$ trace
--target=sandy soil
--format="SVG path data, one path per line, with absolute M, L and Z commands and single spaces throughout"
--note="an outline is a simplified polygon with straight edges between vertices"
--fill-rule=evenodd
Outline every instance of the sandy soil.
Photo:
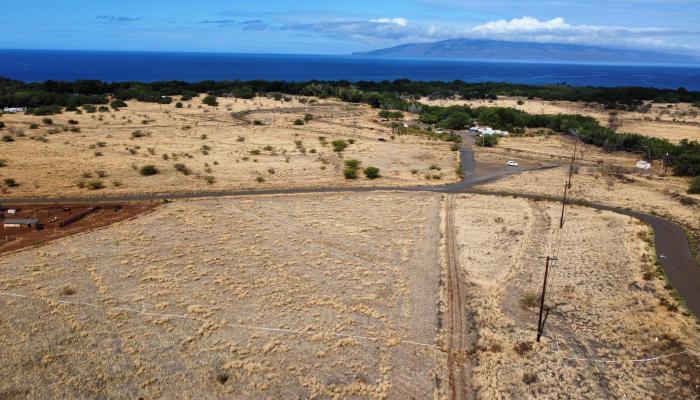
M 440 195 L 379 193 L 370 194 L 335 194 L 244 198 L 175 202 L 137 218 L 101 230 L 58 240 L 43 247 L 0 256 L 0 348 L 0 397 L 5 398 L 321 398 L 434 398 L 443 392 L 445 354 L 436 348 L 440 268 Z M 31 297 L 11 297 L 7 292 Z
M 571 358 L 592 358 L 610 360 L 630 360 L 694 349 L 700 345 L 700 333 L 692 318 L 670 310 L 675 302 L 664 287 L 664 281 L 652 272 L 653 251 L 643 239 L 650 237 L 648 228 L 629 217 L 577 207 L 570 208 L 564 230 L 560 233 L 558 227 L 558 206 L 551 203 L 460 194 L 455 202 L 460 261 L 468 287 L 468 312 L 478 333 L 473 352 L 473 383 L 480 398 L 529 398 L 548 399 L 571 398 L 627 398 L 632 399 L 697 397 L 700 371 L 697 358 L 685 353 L 653 362 L 608 364 L 576 360 Z M 549 277 L 547 304 L 552 307 L 542 341 L 535 343 L 538 297 L 541 286 L 545 255 L 557 256 Z
M 700 140 L 700 109 L 686 103 L 675 104 L 657 103 L 650 103 L 651 107 L 648 113 L 617 111 L 617 115 L 622 124 L 617 130 L 621 132 L 629 132 L 656 137 L 665 138 L 676 143 L 683 139 Z M 578 102 L 531 100 L 524 98 L 513 98 L 503 97 L 496 100 L 432 100 L 424 98 L 420 101 L 427 104 L 444 106 L 451 105 L 467 105 L 473 107 L 488 106 L 512 107 L 529 113 L 542 114 L 579 114 L 594 117 L 604 126 L 608 126 L 611 111 L 604 109 L 601 105 Z M 517 104 L 520 100 L 524 104 Z
M 422 182 L 431 165 L 440 166 L 444 183 L 456 181 L 457 152 L 450 151 L 450 144 L 409 136 L 398 136 L 391 140 L 391 130 L 373 122 L 378 112 L 368 107 L 326 100 L 322 103 L 302 104 L 297 101 L 284 102 L 266 98 L 248 100 L 219 98 L 220 107 L 201 106 L 201 99 L 194 99 L 178 110 L 174 104 L 164 105 L 131 101 L 119 112 L 78 114 L 71 112 L 50 116 L 54 125 L 42 124 L 42 117 L 11 114 L 1 116 L 6 128 L 0 134 L 13 136 L 14 142 L 0 142 L 0 152 L 7 165 L 0 168 L 0 179 L 13 178 L 20 184 L 16 187 L 2 186 L 4 196 L 17 197 L 32 196 L 89 195 L 284 187 L 305 187 L 351 185 L 411 185 Z M 373 165 L 381 169 L 382 178 L 372 181 L 365 178 L 349 181 L 342 177 L 343 161 L 355 157 L 365 166 Z M 332 150 L 331 142 L 336 139 L 355 140 L 340 156 Z M 151 164 L 161 170 L 157 176 L 140 176 L 138 168 Z M 244 117 L 252 121 L 259 120 L 263 125 L 250 125 L 233 117 L 233 113 L 253 110 Z M 317 118 L 302 127 L 292 122 L 308 113 Z M 100 180 L 105 188 L 91 191 L 89 183 Z M 182 163 L 191 172 L 187 175 L 175 169 L 175 163 Z M 140 131 L 144 136 L 134 137 L 134 131 Z M 71 132 L 69 128 L 79 128 L 81 132 Z M 214 183 L 207 182 L 207 176 L 213 177 Z M 30 129 L 31 124 L 38 124 L 38 129 Z M 379 137 L 387 138 L 386 142 L 377 141 Z M 68 124 L 72 119 L 79 124 Z

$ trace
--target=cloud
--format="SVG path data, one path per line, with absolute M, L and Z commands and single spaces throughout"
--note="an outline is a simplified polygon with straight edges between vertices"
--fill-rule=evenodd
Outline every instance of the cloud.
M 525 16 L 521 18 L 514 18 L 509 21 L 503 20 L 492 21 L 472 27 L 467 33 L 466 37 L 513 41 L 527 41 L 613 46 L 630 47 L 679 48 L 668 41 L 670 37 L 681 35 L 690 36 L 698 36 L 700 32 L 651 27 L 645 28 L 632 28 L 617 26 L 573 25 L 568 23 L 561 17 L 541 21 L 532 17 Z
M 141 19 L 140 17 L 134 18 L 127 17 L 125 16 L 103 15 L 99 15 L 94 19 L 101 21 L 115 23 L 128 23 L 137 21 Z
M 231 19 L 221 19 L 219 20 L 204 20 L 199 22 L 199 24 L 210 25 L 215 25 L 220 27 L 229 26 L 236 24 L 236 21 Z
M 426 42 L 460 38 L 528 42 L 576 44 L 624 48 L 641 48 L 667 50 L 698 51 L 690 47 L 675 44 L 674 37 L 691 37 L 700 36 L 700 32 L 687 30 L 652 27 L 634 28 L 621 26 L 579 25 L 568 23 L 562 16 L 543 21 L 529 16 L 507 20 L 494 20 L 471 27 L 455 23 L 433 24 L 423 24 L 411 21 L 401 17 L 383 17 L 364 20 L 356 19 L 339 19 L 315 22 L 283 24 L 279 29 L 298 31 L 305 34 L 320 35 L 337 40 L 359 42 L 368 45 L 386 44 L 393 45 L 414 42 Z
M 401 26 L 405 26 L 409 23 L 406 19 L 402 18 L 388 18 L 384 17 L 386 18 L 372 19 L 371 18 L 370 22 L 381 24 L 393 24 Z
M 271 27 L 262 20 L 258 19 L 256 20 L 249 20 L 242 23 L 242 29 L 245 31 L 259 31 L 266 30 L 270 28 Z

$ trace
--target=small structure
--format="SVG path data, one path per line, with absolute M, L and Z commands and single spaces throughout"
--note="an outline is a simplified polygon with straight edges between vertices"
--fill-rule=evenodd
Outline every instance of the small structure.
M 17 210 L 15 209 L 8 209 L 7 212 L 8 214 L 15 215 L 17 212 Z
M 3 222 L 3 227 L 7 229 L 8 228 L 22 228 L 24 227 L 30 229 L 34 227 L 38 227 L 39 219 L 5 219 Z
M 473 127 L 469 129 L 469 132 L 472 133 L 476 134 L 476 136 L 487 136 L 494 135 L 502 137 L 506 137 L 509 136 L 509 132 L 501 130 L 495 130 L 489 127 Z
M 644 160 L 638 160 L 636 164 L 636 168 L 644 170 L 648 170 L 651 169 L 651 163 L 648 162 Z
M 5 107 L 3 110 L 4 113 L 18 113 L 25 112 L 26 110 L 26 108 L 22 107 Z

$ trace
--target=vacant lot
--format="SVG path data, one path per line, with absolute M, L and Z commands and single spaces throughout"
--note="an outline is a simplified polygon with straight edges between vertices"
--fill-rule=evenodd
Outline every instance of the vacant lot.
M 13 178 L 17 185 L 0 184 L 4 196 L 16 197 L 33 196 L 88 195 L 218 190 L 252 188 L 336 186 L 345 185 L 410 185 L 425 181 L 425 174 L 438 175 L 443 183 L 456 181 L 457 152 L 451 151 L 449 144 L 410 136 L 391 136 L 391 130 L 374 122 L 378 112 L 366 106 L 347 104 L 330 100 L 303 104 L 296 99 L 288 102 L 264 98 L 250 100 L 219 98 L 219 107 L 202 106 L 200 97 L 183 103 L 183 107 L 131 101 L 121 111 L 86 113 L 65 112 L 48 118 L 14 114 L 3 115 L 1 119 L 6 127 L 0 133 L 11 141 L 0 141 L 0 182 Z M 355 181 L 343 178 L 344 160 L 358 159 L 362 167 L 373 166 L 380 168 L 381 179 L 368 180 L 361 172 Z M 141 168 L 152 164 L 157 170 L 155 175 L 142 175 Z M 345 149 L 337 153 L 333 143 L 337 140 L 344 141 Z
M 613 120 L 618 132 L 629 132 L 656 137 L 665 138 L 675 143 L 683 139 L 700 140 L 700 109 L 686 103 L 673 104 L 659 103 L 648 103 L 649 109 L 646 113 L 636 112 L 606 110 L 602 105 L 579 102 L 531 100 L 524 98 L 512 98 L 504 97 L 497 100 L 432 100 L 424 99 L 420 101 L 434 105 L 468 105 L 472 107 L 487 106 L 512 107 L 532 114 L 578 114 L 590 116 L 596 119 L 604 126 L 608 126 L 611 121 L 611 114 L 615 114 Z
M 140 217 L 97 231 L 61 239 L 45 246 L 0 257 L 0 347 L 0 397 L 5 398 L 313 398 L 408 398 L 433 398 L 443 392 L 445 354 L 433 346 L 438 342 L 438 304 L 440 273 L 440 195 L 377 193 L 370 195 L 337 194 L 226 199 L 170 203 Z
M 696 396 L 700 379 L 700 361 L 685 349 L 697 350 L 700 345 L 700 332 L 693 318 L 685 316 L 676 309 L 677 303 L 665 288 L 663 279 L 655 272 L 652 263 L 654 256 L 646 240 L 650 237 L 648 228 L 633 219 L 611 213 L 576 207 L 569 210 L 563 232 L 558 229 L 559 206 L 552 203 L 461 194 L 456 201 L 457 242 L 469 299 L 466 311 L 476 332 L 473 347 L 473 386 L 481 398 L 627 398 L 631 399 L 664 398 L 692 398 Z M 551 308 L 542 342 L 535 343 L 535 329 L 545 261 L 540 256 L 558 256 L 550 271 L 547 304 Z M 673 357 L 647 362 L 635 362 L 631 360 L 676 353 Z M 602 359 L 616 363 L 594 362 L 576 359 Z

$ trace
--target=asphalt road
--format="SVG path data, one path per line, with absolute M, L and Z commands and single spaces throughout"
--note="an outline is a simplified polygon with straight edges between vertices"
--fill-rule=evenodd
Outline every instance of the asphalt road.
M 512 168 L 481 164 L 475 161 L 471 138 L 466 137 L 466 145 L 461 150 L 461 165 L 465 175 L 463 181 L 455 184 L 436 186 L 413 186 L 409 187 L 391 186 L 356 187 L 331 187 L 284 189 L 247 190 L 204 192 L 186 192 L 94 197 L 86 196 L 54 198 L 40 197 L 7 199 L 13 204 L 58 204 L 88 202 L 117 202 L 224 197 L 229 196 L 347 192 L 351 193 L 389 190 L 394 191 L 430 191 L 444 193 L 474 193 L 490 195 L 504 195 L 517 197 L 546 199 L 554 201 L 562 201 L 559 197 L 513 192 L 496 192 L 477 189 L 473 186 L 496 180 L 509 175 L 530 171 L 557 167 L 562 164 L 554 164 L 533 168 Z M 654 230 L 657 259 L 663 267 L 672 284 L 684 300 L 689 310 L 700 320 L 700 270 L 691 253 L 688 239 L 681 227 L 671 221 L 652 215 L 605 204 L 572 199 L 573 202 L 594 208 L 631 216 L 649 224 Z

